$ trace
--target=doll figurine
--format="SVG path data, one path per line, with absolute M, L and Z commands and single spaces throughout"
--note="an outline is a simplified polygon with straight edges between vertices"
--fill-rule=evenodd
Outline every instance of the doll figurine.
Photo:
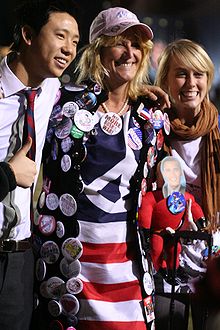
M 142 197 L 141 205 L 138 211 L 138 219 L 139 227 L 149 230 L 150 236 L 150 253 L 155 270 L 160 272 L 164 276 L 166 280 L 170 279 L 174 265 L 174 240 L 172 236 L 177 230 L 197 230 L 201 228 L 200 224 L 202 219 L 204 219 L 204 215 L 202 210 L 198 203 L 196 203 L 194 196 L 185 191 L 186 183 L 184 174 L 180 163 L 178 159 L 172 156 L 167 156 L 158 164 L 157 173 L 157 189 L 154 191 L 146 192 Z M 181 243 L 177 242 L 177 249 L 176 270 L 179 266 L 179 255 L 181 251 Z

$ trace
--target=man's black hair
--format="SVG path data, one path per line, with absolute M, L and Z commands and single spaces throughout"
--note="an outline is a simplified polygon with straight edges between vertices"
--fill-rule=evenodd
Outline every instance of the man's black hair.
M 31 27 L 37 35 L 41 29 L 48 21 L 50 14 L 54 12 L 65 12 L 75 18 L 78 24 L 80 20 L 80 8 L 78 4 L 73 0 L 27 0 L 22 2 L 16 7 L 15 12 L 15 24 L 13 37 L 13 41 L 12 50 L 19 50 L 21 39 L 21 30 L 24 25 L 27 25 Z

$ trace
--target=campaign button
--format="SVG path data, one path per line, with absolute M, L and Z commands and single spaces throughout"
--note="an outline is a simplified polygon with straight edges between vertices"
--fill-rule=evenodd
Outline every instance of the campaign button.
M 119 133 L 121 131 L 122 127 L 122 121 L 121 117 L 117 114 L 113 112 L 110 112 L 103 114 L 100 120 L 100 125 L 103 132 L 109 135 L 115 135 Z
M 159 129 L 163 127 L 164 123 L 164 118 L 163 114 L 161 110 L 157 109 L 158 110 L 155 110 L 152 114 L 150 121 L 153 125 L 155 129 Z
M 72 326 L 70 326 L 65 330 L 76 330 L 76 328 Z
M 67 260 L 72 261 L 73 261 L 80 258 L 82 254 L 83 250 L 83 247 L 81 242 L 76 238 L 70 237 L 71 238 L 67 238 L 63 243 L 61 249 L 63 255 Z
M 60 88 L 57 92 L 55 100 L 55 104 L 54 102 L 55 105 L 59 100 L 61 96 L 61 91 Z
M 71 159 L 69 155 L 67 154 L 65 154 L 61 159 L 61 167 L 64 172 L 68 172 L 70 170 L 71 166 Z
M 147 187 L 147 182 L 145 178 L 143 178 L 141 184 L 141 190 L 142 196 L 146 195 Z
M 39 230 L 42 234 L 47 236 L 51 235 L 54 231 L 56 227 L 56 221 L 54 217 L 50 215 L 41 215 L 39 218 Z
M 150 122 L 146 122 L 144 126 L 145 134 L 145 144 L 150 144 L 154 145 L 156 141 L 156 134 L 155 130 L 153 126 Z
M 42 258 L 38 258 L 36 262 L 35 268 L 35 272 L 36 278 L 38 281 L 43 281 L 45 277 L 46 273 L 46 264 Z
M 74 116 L 74 122 L 75 124 L 78 128 L 79 129 L 84 132 L 88 132 L 93 129 L 94 125 L 93 116 L 89 111 L 82 109 L 78 111 L 77 111 Z
M 164 140 L 163 132 L 162 129 L 160 129 L 157 134 L 157 142 L 156 144 L 157 150 L 161 150 L 163 146 Z
M 60 298 L 60 302 L 62 307 L 62 310 L 65 315 L 70 315 L 68 314 L 76 315 L 78 313 L 79 309 L 79 302 L 77 298 L 74 295 L 67 293 Z
M 46 196 L 46 192 L 44 191 L 42 191 L 38 200 L 38 204 L 39 208 L 43 208 L 44 204 L 45 204 Z
M 37 227 L 39 223 L 39 221 L 40 215 L 37 209 L 37 207 L 34 211 L 34 223 Z
M 134 150 L 140 150 L 142 147 L 142 133 L 140 129 L 136 127 L 135 127 L 128 129 L 128 145 Z
M 94 90 L 95 95 L 99 95 L 100 94 L 102 89 L 100 85 L 96 83 L 93 87 L 93 92 Z
M 153 291 L 153 284 L 152 279 L 149 273 L 147 272 L 145 272 L 143 278 L 143 283 L 144 289 L 147 295 L 151 295 L 151 294 Z
M 137 120 L 133 117 L 132 116 L 132 120 L 135 126 L 139 128 L 140 128 L 140 125 Z
M 68 292 L 75 295 L 76 294 L 80 293 L 83 289 L 83 281 L 82 283 L 81 279 L 74 277 L 70 278 L 66 283 L 66 288 Z
M 78 259 L 74 261 L 69 261 L 65 258 L 63 258 L 60 263 L 60 270 L 63 275 L 67 278 L 76 277 L 80 274 L 81 270 L 81 265 Z
M 47 280 L 47 291 L 50 297 L 50 298 L 57 299 L 61 297 L 66 291 L 65 283 L 61 278 L 54 276 Z
M 143 170 L 143 174 L 144 178 L 147 178 L 148 172 L 148 165 L 146 161 L 144 164 Z
M 164 130 L 167 135 L 171 134 L 170 133 L 170 121 L 167 113 L 164 113 Z
M 51 316 L 52 315 L 54 317 L 58 317 L 62 312 L 62 308 L 61 304 L 57 301 L 56 300 L 52 300 L 48 302 L 48 310 Z
M 77 209 L 77 204 L 73 196 L 67 193 L 61 195 L 59 201 L 59 206 L 62 213 L 67 216 L 71 216 L 74 215 Z
M 79 129 L 74 125 L 71 127 L 70 134 L 71 134 L 73 138 L 79 139 L 83 137 L 84 133 L 84 132 Z
M 55 128 L 55 134 L 57 138 L 62 139 L 66 138 L 70 134 L 71 128 L 73 124 L 71 119 L 65 117 L 65 118 L 62 122 L 62 123 L 58 124 L 60 125 Z
M 69 137 L 67 137 L 63 139 L 62 138 L 61 144 L 61 148 L 64 153 L 67 153 L 71 148 L 74 143 L 72 139 L 68 136 Z
M 91 109 L 95 106 L 97 102 L 97 98 L 95 94 L 91 92 L 87 92 L 85 93 L 84 93 L 80 99 L 80 103 L 84 106 L 81 107 L 87 110 L 90 110 Z
M 64 225 L 61 221 L 57 221 L 56 234 L 58 238 L 62 238 L 63 237 L 65 233 L 65 229 Z
M 68 102 L 63 105 L 62 110 L 64 115 L 69 118 L 73 117 L 75 113 L 79 110 L 79 107 L 77 103 L 73 102 Z
M 49 210 L 56 210 L 59 204 L 59 200 L 58 196 L 54 193 L 49 193 L 46 197 L 46 205 Z
M 180 192 L 176 191 L 177 192 L 174 192 L 170 195 L 169 195 L 167 199 L 167 203 L 169 211 L 173 214 L 178 214 L 184 211 L 185 210 L 186 202 L 184 195 Z
M 53 241 L 45 241 L 41 247 L 40 252 L 40 254 L 41 256 L 46 263 L 51 264 L 55 263 L 58 259 L 60 254 L 60 251 L 58 245 Z
M 68 82 L 70 83 L 64 85 L 64 88 L 69 91 L 73 91 L 77 92 L 78 91 L 82 91 L 87 88 L 87 85 L 82 84 L 80 85 L 75 84 L 71 82 Z
M 47 299 L 51 298 L 50 297 L 50 296 L 47 290 L 47 281 L 43 281 L 40 285 L 40 288 L 39 288 L 41 296 Z

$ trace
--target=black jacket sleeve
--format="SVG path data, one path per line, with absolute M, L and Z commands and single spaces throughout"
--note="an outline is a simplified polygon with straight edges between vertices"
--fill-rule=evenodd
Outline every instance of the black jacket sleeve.
M 10 191 L 14 190 L 16 187 L 16 180 L 13 172 L 10 167 L 10 165 L 6 162 L 0 162 L 0 201 L 2 201 L 8 193 Z

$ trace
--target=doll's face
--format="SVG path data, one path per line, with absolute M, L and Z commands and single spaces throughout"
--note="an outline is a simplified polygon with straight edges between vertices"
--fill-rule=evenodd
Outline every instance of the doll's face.
M 169 188 L 173 191 L 179 191 L 180 186 L 180 182 L 182 173 L 179 163 L 175 160 L 166 160 L 168 161 L 164 162 L 162 174 L 163 174 L 164 181 L 168 184 Z

